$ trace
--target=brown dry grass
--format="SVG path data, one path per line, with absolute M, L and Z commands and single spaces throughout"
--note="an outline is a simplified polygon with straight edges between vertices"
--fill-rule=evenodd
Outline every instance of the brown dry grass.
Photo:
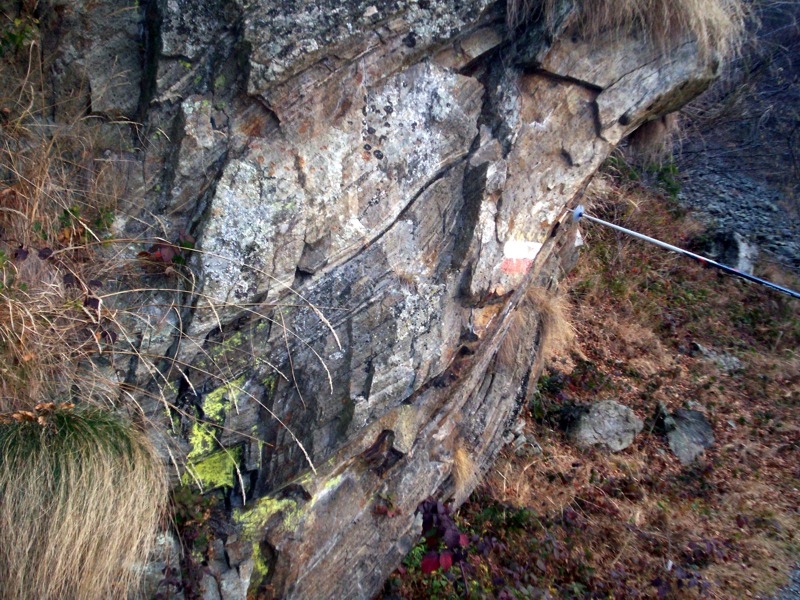
M 547 399 L 546 410 L 556 409 L 563 400 L 585 402 L 614 397 L 648 419 L 659 401 L 674 409 L 692 403 L 706 411 L 714 425 L 716 442 L 695 467 L 681 467 L 649 424 L 632 447 L 617 455 L 577 449 L 548 421 L 528 421 L 526 437 L 535 437 L 544 450 L 540 456 L 505 454 L 486 478 L 483 494 L 504 506 L 527 507 L 557 523 L 571 512 L 581 524 L 578 538 L 552 527 L 550 533 L 576 543 L 575 555 L 586 555 L 598 581 L 611 581 L 612 572 L 626 572 L 631 590 L 654 590 L 649 581 L 672 576 L 663 569 L 668 560 L 703 578 L 704 591 L 672 588 L 674 597 L 734 598 L 769 595 L 786 577 L 797 556 L 800 525 L 796 451 L 800 431 L 795 405 L 800 397 L 800 364 L 796 350 L 800 332 L 800 315 L 791 300 L 731 278 L 723 278 L 689 261 L 593 225 L 586 233 L 587 251 L 568 282 L 575 309 L 577 340 L 573 352 L 554 356 L 547 373 L 567 374 L 558 397 Z M 702 231 L 696 223 L 675 214 L 668 201 L 634 183 L 606 177 L 591 185 L 590 194 L 603 218 L 684 247 Z M 689 355 L 691 340 L 736 354 L 746 363 L 742 372 L 729 375 L 710 362 Z M 758 273 L 795 289 L 798 279 L 767 264 Z M 593 366 L 580 374 L 579 364 Z
M 725 57 L 735 54 L 741 46 L 747 9 L 744 2 L 736 0 L 583 0 L 577 3 L 579 27 L 585 35 L 592 36 L 607 32 L 614 32 L 619 35 L 644 34 L 657 44 L 664 48 L 670 47 L 674 41 L 690 36 L 696 40 L 701 51 L 706 53 L 714 51 Z M 533 17 L 543 18 L 551 22 L 562 10 L 563 0 L 510 0 L 507 9 L 507 21 L 510 31 Z
M 119 416 L 99 408 L 40 405 L 33 410 L 0 416 L 0 573 L 0 597 L 10 600 L 33 598 L 48 600 L 67 598 L 86 600 L 125 596 L 136 591 L 140 566 L 147 559 L 164 506 L 165 479 L 160 460 L 146 436 Z
M 96 359 L 109 351 L 120 331 L 113 309 L 104 303 L 97 287 L 126 267 L 112 247 L 103 246 L 124 180 L 113 162 L 95 156 L 95 128 L 88 117 L 77 116 L 71 123 L 53 124 L 38 83 L 43 76 L 36 42 L 20 50 L 28 64 L 3 60 L 0 79 L 4 92 L 0 103 L 0 339 L 0 597 L 11 599 L 40 598 L 44 600 L 122 597 L 137 590 L 141 568 L 150 553 L 166 501 L 166 477 L 161 460 L 143 432 L 121 415 L 138 411 L 136 405 L 119 405 L 120 389 Z M 80 401 L 80 408 L 64 403 Z
M 453 454 L 452 476 L 454 481 L 454 485 L 453 500 L 456 505 L 462 504 L 468 497 L 480 480 L 480 471 L 474 460 L 470 451 L 466 448 L 461 440 L 457 440 Z
M 566 352 L 574 336 L 569 314 L 571 308 L 565 294 L 538 287 L 530 287 L 516 308 L 505 337 L 498 351 L 498 362 L 503 365 L 510 366 L 514 365 L 520 351 L 528 351 L 538 338 L 539 354 L 546 361 L 553 353 Z
M 104 246 L 125 180 L 115 162 L 94 156 L 96 129 L 93 118 L 77 115 L 68 123 L 52 124 L 40 82 L 44 76 L 36 42 L 25 48 L 27 62 L 2 60 L 0 134 L 0 412 L 22 409 L 57 398 L 75 386 L 100 390 L 99 380 L 85 369 L 91 369 L 90 357 L 106 350 L 111 339 L 108 329 L 113 313 L 97 296 L 97 282 L 101 285 L 110 273 L 118 274 L 122 266 L 110 247 Z
M 553 355 L 531 401 L 524 436 L 538 443 L 506 448 L 455 520 L 478 541 L 468 549 L 465 571 L 475 597 L 512 597 L 536 594 L 567 598 L 766 598 L 785 582 L 800 550 L 799 421 L 800 383 L 800 309 L 794 300 L 709 270 L 650 245 L 594 225 L 586 225 L 584 253 L 574 272 L 562 283 L 572 300 L 576 339 L 568 352 Z M 625 178 L 631 171 L 616 161 L 616 167 L 589 187 L 590 213 L 684 248 L 703 231 L 667 198 Z M 646 425 L 630 447 L 617 454 L 575 447 L 560 427 L 561 409 L 611 398 L 633 409 Z M 691 408 L 704 412 L 713 427 L 715 442 L 693 465 L 682 467 L 652 418 L 659 403 L 668 409 Z M 420 576 L 412 567 L 394 578 L 405 598 L 424 598 L 439 593 L 463 596 L 461 577 Z M 694 342 L 737 356 L 744 365 L 732 374 L 690 351 Z M 796 290 L 799 280 L 768 265 L 757 272 Z
M 638 164 L 651 165 L 651 164 L 660 165 L 666 160 L 672 157 L 673 149 L 680 134 L 679 114 L 675 113 L 670 113 L 659 118 L 646 122 L 634 131 L 628 138 L 628 156 Z

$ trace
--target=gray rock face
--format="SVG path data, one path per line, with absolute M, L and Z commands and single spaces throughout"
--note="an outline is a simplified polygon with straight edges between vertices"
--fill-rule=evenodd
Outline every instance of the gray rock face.
M 713 430 L 702 412 L 694 410 L 679 409 L 664 419 L 664 425 L 666 430 L 670 448 L 684 466 L 694 462 L 703 451 L 714 443 Z
M 173 578 L 179 576 L 181 567 L 181 545 L 172 532 L 164 532 L 157 535 L 154 551 L 149 562 L 143 569 L 143 578 L 142 593 L 143 597 L 154 597 L 158 593 L 163 591 L 159 585 L 165 578 Z M 183 598 L 182 592 L 179 597 Z
M 91 114 L 113 118 L 135 118 L 138 107 L 143 70 L 141 39 L 141 14 L 126 0 L 111 0 L 98 4 L 53 0 L 43 12 L 42 26 L 46 35 L 44 41 L 52 71 L 51 88 L 58 98 L 54 107 L 57 115 L 67 120 L 73 111 L 87 108 Z
M 512 41 L 500 6 L 488 0 L 417 2 L 226 0 L 149 0 L 134 8 L 80 0 L 54 3 L 67 18 L 47 24 L 45 45 L 53 98 L 75 89 L 75 102 L 59 104 L 54 118 L 88 107 L 106 117 L 137 117 L 139 126 L 105 122 L 101 158 L 126 166 L 115 234 L 133 241 L 125 250 L 132 257 L 158 239 L 175 241 L 189 234 L 197 241 L 181 267 L 120 272 L 113 286 L 139 290 L 117 298 L 123 330 L 115 369 L 123 400 L 133 392 L 169 464 L 189 465 L 207 492 L 227 497 L 224 553 L 206 593 L 226 598 L 268 589 L 283 598 L 370 598 L 420 535 L 416 506 L 429 495 L 448 498 L 456 487 L 452 468 L 457 448 L 466 449 L 480 467 L 493 459 L 541 369 L 537 318 L 523 319 L 531 345 L 498 359 L 498 350 L 529 286 L 552 287 L 576 259 L 576 226 L 564 211 L 620 140 L 644 121 L 679 106 L 711 81 L 718 66 L 685 40 L 665 55 L 631 38 L 581 39 L 566 16 L 552 32 L 539 22 Z M 620 450 L 643 425 L 629 411 L 608 407 L 605 421 L 622 423 L 623 432 L 608 432 L 604 444 Z M 397 517 L 387 518 L 372 511 L 377 498 L 392 497 Z M 120 56 L 103 62 L 105 47 Z
M 682 203 L 696 211 L 696 215 L 710 225 L 732 232 L 743 240 L 735 251 L 720 256 L 720 261 L 745 271 L 753 268 L 750 264 L 757 252 L 766 252 L 782 263 L 795 269 L 800 268 L 800 245 L 796 233 L 800 225 L 796 213 L 780 207 L 786 203 L 786 194 L 769 186 L 756 174 L 745 172 L 737 165 L 721 164 L 717 161 L 699 165 L 689 165 L 679 196 Z
M 611 400 L 607 400 L 594 403 L 587 413 L 583 414 L 569 432 L 570 437 L 577 445 L 585 447 L 597 446 L 612 452 L 619 452 L 632 444 L 636 435 L 643 429 L 643 422 L 631 409 Z

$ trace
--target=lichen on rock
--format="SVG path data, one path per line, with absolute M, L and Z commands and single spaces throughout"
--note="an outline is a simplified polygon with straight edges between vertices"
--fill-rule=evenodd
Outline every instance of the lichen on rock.
M 132 257 L 152 244 L 194 238 L 182 264 L 145 264 L 147 280 L 134 295 L 139 309 L 119 318 L 130 328 L 117 375 L 132 391 L 152 425 L 171 432 L 162 457 L 188 465 L 184 481 L 196 479 L 205 491 L 227 499 L 226 536 L 242 534 L 255 563 L 249 591 L 269 585 L 280 598 L 370 598 L 419 533 L 414 513 L 421 499 L 452 494 L 453 439 L 458 438 L 482 467 L 496 455 L 542 365 L 538 319 L 525 320 L 524 343 L 505 364 L 496 355 L 530 286 L 551 287 L 575 259 L 577 227 L 565 211 L 620 140 L 640 123 L 676 108 L 712 80 L 719 66 L 688 40 L 666 53 L 633 35 L 574 41 L 567 28 L 574 3 L 560 2 L 558 24 L 535 20 L 513 34 L 506 28 L 502 5 L 489 0 L 292 2 L 268 0 L 150 0 L 136 10 L 80 0 L 70 7 L 55 1 L 64 21 L 47 28 L 52 97 L 68 96 L 70 107 L 104 119 L 138 119 L 139 126 L 102 123 L 131 136 L 122 156 L 129 166 L 131 192 L 118 228 Z M 373 499 L 391 496 L 399 516 L 377 520 L 371 512 Z M 64 121 L 63 105 L 56 105 L 53 119 Z M 103 60 L 104 41 L 116 58 Z
M 242 447 L 229 448 L 223 448 L 193 462 L 190 458 L 181 481 L 185 484 L 197 483 L 204 492 L 220 488 L 232 488 L 237 484 L 236 477 L 242 457 Z

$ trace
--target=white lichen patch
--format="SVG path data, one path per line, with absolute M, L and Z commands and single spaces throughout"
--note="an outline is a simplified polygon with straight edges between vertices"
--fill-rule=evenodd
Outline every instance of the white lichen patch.
M 213 199 L 207 224 L 201 241 L 199 258 L 204 278 L 203 294 L 192 327 L 194 331 L 211 329 L 221 319 L 241 311 L 240 305 L 252 302 L 255 297 L 266 293 L 270 299 L 285 295 L 293 280 L 295 268 L 303 248 L 305 193 L 298 183 L 295 171 L 276 147 L 275 153 L 259 153 L 246 160 L 234 160 L 228 164 Z
M 365 0 L 344 3 L 325 0 L 294 5 L 292 10 L 276 10 L 270 0 L 257 0 L 249 5 L 246 12 L 244 35 L 253 48 L 250 54 L 251 73 L 248 86 L 251 94 L 263 93 L 273 83 L 283 79 L 311 63 L 317 50 L 322 46 L 343 48 L 357 46 L 379 23 L 388 21 L 388 27 L 399 34 L 409 31 L 414 33 L 415 46 L 424 47 L 447 38 L 480 15 L 489 4 L 490 0 L 470 0 L 466 2 L 447 0 L 426 4 L 412 0 L 403 0 L 392 2 Z

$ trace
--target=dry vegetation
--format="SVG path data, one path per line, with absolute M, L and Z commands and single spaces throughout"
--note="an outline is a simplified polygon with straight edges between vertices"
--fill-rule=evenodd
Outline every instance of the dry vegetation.
M 786 480 L 786 448 L 796 450 L 798 429 L 787 409 L 797 402 L 797 356 L 789 355 L 797 342 L 796 324 L 785 327 L 785 303 L 768 296 L 767 317 L 751 309 L 764 294 L 726 281 L 708 281 L 708 275 L 599 234 L 586 267 L 573 278 L 571 294 L 582 308 L 575 316 L 580 344 L 573 355 L 563 351 L 571 335 L 563 298 L 531 290 L 517 318 L 542 320 L 543 346 L 562 355 L 544 381 L 567 381 L 554 396 L 543 387 L 529 427 L 546 449 L 542 457 L 505 457 L 485 489 L 463 511 L 460 524 L 480 539 L 472 549 L 488 560 L 476 563 L 475 583 L 485 592 L 505 589 L 496 580 L 510 577 L 503 544 L 517 564 L 536 565 L 538 578 L 554 589 L 609 589 L 615 568 L 638 572 L 639 580 L 625 584 L 650 591 L 648 577 L 699 540 L 712 540 L 701 573 L 714 590 L 756 585 L 746 579 L 785 569 L 795 523 L 796 492 Z M 0 115 L 0 568 L 2 598 L 80 598 L 121 597 L 136 586 L 135 567 L 147 555 L 166 492 L 161 464 L 141 431 L 141 413 L 135 403 L 125 403 L 118 384 L 99 365 L 112 349 L 124 357 L 125 318 L 138 310 L 125 290 L 108 292 L 108 281 L 149 268 L 171 273 L 176 291 L 183 287 L 177 265 L 154 257 L 182 250 L 164 243 L 143 259 L 129 254 L 129 240 L 111 240 L 111 226 L 122 192 L 114 164 L 96 157 L 95 129 L 84 115 L 56 127 L 36 81 L 42 74 L 29 34 L 36 24 L 23 21 L 14 50 L 30 53 L 23 71 L 4 70 Z M 566 392 L 572 402 L 597 394 L 595 378 L 646 416 L 655 397 L 675 407 L 678 390 L 715 411 L 719 441 L 700 474 L 678 470 L 659 439 L 649 434 L 634 452 L 612 459 L 574 451 L 547 421 Z M 663 2 L 583 2 L 579 19 L 585 32 L 645 30 L 658 44 L 691 32 L 703 47 L 727 54 L 736 49 L 744 13 L 736 0 Z M 679 335 L 743 353 L 754 347 L 746 375 L 735 381 L 692 357 L 675 358 Z M 630 224 L 662 233 L 665 227 L 679 237 L 689 230 L 662 210 L 644 219 L 612 191 L 605 207 L 613 218 L 639 218 Z M 454 464 L 459 490 L 470 489 L 477 474 L 467 448 L 457 447 Z M 515 26 L 539 10 L 551 15 L 553 1 L 541 3 L 509 2 L 509 22 Z M 739 298 L 736 329 L 720 324 L 719 311 L 731 311 L 727 297 Z M 231 375 L 223 365 L 213 375 L 223 384 Z M 261 319 L 260 307 L 236 307 Z M 640 268 L 634 284 L 622 276 Z M 676 273 L 690 283 L 672 287 Z M 776 489 L 781 492 L 779 501 L 765 501 Z M 151 366 L 158 357 L 138 356 Z M 145 248 L 158 240 L 136 240 Z M 735 463 L 736 479 L 726 484 Z M 477 549 L 486 535 L 495 539 Z M 688 498 L 674 488 L 690 489 Z
M 478 483 L 480 479 L 480 470 L 473 459 L 469 450 L 458 439 L 453 455 L 453 462 L 452 471 L 454 482 L 454 500 L 457 504 L 465 501 Z
M 746 14 L 746 4 L 741 0 L 580 0 L 576 2 L 578 10 L 578 26 L 585 35 L 592 36 L 607 32 L 613 32 L 620 35 L 643 34 L 662 47 L 667 48 L 676 40 L 688 35 L 694 38 L 702 52 L 716 52 L 724 58 L 736 53 L 741 45 Z M 562 11 L 563 0 L 509 0 L 507 10 L 507 21 L 510 31 L 533 18 L 543 18 L 551 24 Z
M 107 239 L 120 193 L 115 165 L 96 156 L 91 118 L 78 116 L 70 123 L 54 124 L 39 85 L 43 73 L 35 40 L 35 20 L 27 18 L 0 32 L 3 95 L 0 99 L 0 574 L 0 597 L 11 599 L 110 598 L 136 594 L 142 565 L 148 557 L 167 502 L 166 477 L 161 459 L 144 433 L 137 405 L 121 402 L 119 383 L 103 364 L 122 331 L 113 302 L 104 303 L 100 290 L 112 275 L 127 267 Z
M 574 333 L 568 313 L 568 302 L 563 293 L 558 290 L 549 290 L 538 287 L 530 287 L 514 312 L 512 320 L 498 353 L 498 363 L 509 365 L 515 364 L 517 353 L 529 347 L 531 333 L 539 330 L 539 349 L 543 360 L 549 359 L 552 354 L 563 350 L 572 340 Z
M 0 24 L 0 207 L 0 437 L 0 571 L 10 574 L 0 590 L 2 598 L 108 598 L 135 594 L 141 562 L 148 554 L 157 525 L 166 526 L 166 456 L 157 456 L 142 431 L 156 432 L 180 480 L 191 483 L 173 491 L 171 523 L 184 543 L 183 581 L 177 583 L 187 596 L 200 590 L 201 564 L 211 550 L 210 504 L 221 501 L 221 493 L 209 504 L 199 494 L 227 484 L 203 481 L 169 445 L 201 421 L 210 446 L 218 445 L 225 425 L 205 417 L 197 407 L 171 403 L 177 379 L 191 370 L 214 385 L 228 386 L 243 400 L 254 402 L 272 416 L 271 409 L 234 382 L 244 365 L 265 364 L 265 360 L 243 347 L 215 360 L 207 348 L 217 340 L 217 350 L 225 346 L 222 333 L 210 340 L 186 337 L 180 315 L 200 297 L 221 332 L 224 318 L 244 315 L 269 322 L 282 332 L 285 345 L 307 343 L 272 312 L 274 304 L 236 304 L 205 296 L 196 287 L 192 258 L 198 251 L 190 234 L 178 233 L 172 238 L 124 238 L 115 224 L 140 218 L 135 195 L 128 194 L 123 151 L 102 152 L 107 145 L 118 148 L 123 137 L 129 147 L 135 126 L 85 114 L 86 106 L 65 97 L 53 106 L 45 93 L 47 68 L 41 61 L 34 18 Z M 198 351 L 197 367 L 140 349 L 138 333 L 152 327 Z M 162 405 L 169 424 L 149 422 L 139 400 Z M 333 332 L 323 314 L 291 289 L 293 305 L 308 307 Z M 245 496 L 245 485 L 232 451 L 237 490 Z M 37 460 L 25 461 L 17 449 L 25 446 Z M 203 528 L 203 535 L 187 540 L 191 528 Z M 293 374 L 275 371 L 277 376 L 293 382 Z M 130 374 L 132 363 L 138 368 L 137 379 Z M 253 438 L 252 432 L 240 432 L 241 439 Z M 138 388 L 128 380 L 147 381 Z M 301 442 L 285 428 L 304 453 Z M 174 438 L 162 429 L 172 426 Z M 35 518 L 43 510 L 48 518 Z
M 8 184 L 1 191 L 4 209 L 0 215 L 0 229 L 3 239 L 0 243 L 0 296 L 0 346 L 6 359 L 0 367 L 2 382 L 0 409 L 8 410 L 27 406 L 47 398 L 54 398 L 73 384 L 88 384 L 91 377 L 82 369 L 65 369 L 66 364 L 88 366 L 87 357 L 102 350 L 114 339 L 110 329 L 112 314 L 100 301 L 97 291 L 111 266 L 92 249 L 104 233 L 111 210 L 104 203 L 109 196 L 97 189 L 75 189 L 74 183 L 88 180 L 92 186 L 100 185 L 108 167 L 95 171 L 92 165 L 74 164 L 75 156 L 58 145 L 66 140 L 76 143 L 75 131 L 57 133 L 61 139 L 42 139 L 43 133 L 20 128 L 16 122 L 3 131 L 3 164 Z M 65 174 L 62 169 L 75 170 Z
M 36 406 L 32 411 L 21 411 L 0 417 L 0 597 L 8 600 L 77 598 L 84 599 L 119 598 L 136 591 L 138 576 L 136 569 L 147 559 L 162 512 L 166 480 L 155 452 L 146 436 L 119 416 L 98 408 L 61 403 Z
M 456 524 L 471 537 L 464 562 L 447 573 L 421 574 L 418 563 L 422 550 L 418 546 L 387 585 L 384 597 L 425 598 L 765 598 L 784 582 L 800 551 L 800 466 L 798 462 L 800 383 L 800 306 L 792 299 L 706 269 L 685 259 L 596 225 L 585 226 L 586 246 L 579 265 L 566 282 L 572 303 L 576 342 L 550 360 L 526 415 L 526 445 L 506 451 L 471 498 L 455 516 Z M 592 186 L 593 214 L 683 247 L 702 245 L 703 229 L 681 213 L 667 195 L 650 192 L 628 178 L 632 171 L 616 160 Z M 631 447 L 615 455 L 573 447 L 559 425 L 572 406 L 613 398 L 635 410 L 646 425 Z M 712 423 L 716 442 L 695 464 L 682 468 L 653 419 L 660 402 L 671 410 L 689 407 L 703 411 Z M 731 373 L 692 351 L 694 342 L 736 356 L 743 365 Z M 796 289 L 798 279 L 767 266 L 756 273 Z
M 644 165 L 663 165 L 671 160 L 675 146 L 679 144 L 682 134 L 679 114 L 671 113 L 644 123 L 628 136 L 627 156 L 629 161 Z

